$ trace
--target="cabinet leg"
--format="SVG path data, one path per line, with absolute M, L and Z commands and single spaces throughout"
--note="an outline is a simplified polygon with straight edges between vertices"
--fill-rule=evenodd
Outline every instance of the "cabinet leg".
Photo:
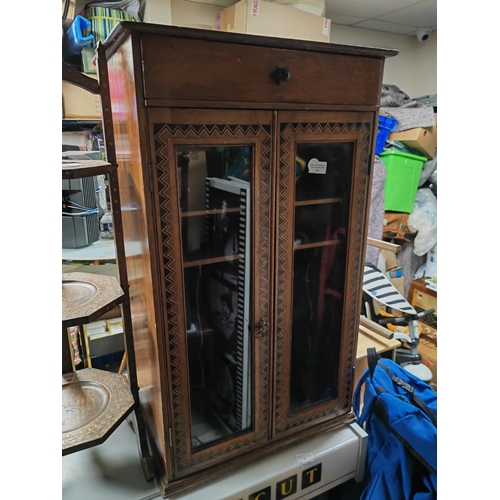
M 136 437 L 138 448 L 139 448 L 141 464 L 144 476 L 147 482 L 153 480 L 155 476 L 155 471 L 154 460 L 150 453 L 143 418 L 142 411 L 139 406 L 129 417 L 129 424 L 132 428 Z

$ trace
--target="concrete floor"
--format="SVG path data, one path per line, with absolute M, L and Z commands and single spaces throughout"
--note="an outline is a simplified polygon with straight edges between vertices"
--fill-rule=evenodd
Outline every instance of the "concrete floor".
M 62 500 L 151 500 L 162 499 L 155 481 L 147 482 L 144 477 L 140 463 L 139 453 L 134 433 L 128 423 L 124 422 L 117 429 L 104 443 L 98 446 L 62 457 Z
M 117 429 L 103 444 L 89 449 L 62 457 L 62 500 L 162 500 L 159 490 L 154 480 L 149 482 L 145 480 L 140 463 L 139 454 L 135 436 L 128 422 L 124 422 Z M 355 500 L 359 499 L 361 492 L 359 485 L 352 480 L 314 498 L 314 500 Z

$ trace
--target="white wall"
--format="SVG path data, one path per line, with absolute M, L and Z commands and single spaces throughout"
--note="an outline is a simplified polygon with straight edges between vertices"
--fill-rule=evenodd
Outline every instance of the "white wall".
M 147 0 L 142 3 L 143 9 L 142 18 L 144 22 L 156 24 L 164 24 L 168 25 L 172 24 L 171 1 L 169 0 Z
M 212 22 L 214 18 L 223 8 L 213 5 L 182 0 L 146 0 L 144 3 L 143 21 L 148 23 L 161 24 L 202 29 L 212 29 Z
M 437 94 L 437 31 L 432 33 L 428 41 L 422 43 L 413 38 L 413 73 L 415 77 L 411 97 L 419 97 L 429 95 Z
M 352 27 L 332 24 L 330 42 L 337 43 L 398 49 L 399 55 L 386 59 L 384 72 L 383 83 L 396 85 L 405 93 L 414 98 L 437 93 L 437 32 L 432 33 L 430 39 L 426 42 L 420 42 L 414 37 Z

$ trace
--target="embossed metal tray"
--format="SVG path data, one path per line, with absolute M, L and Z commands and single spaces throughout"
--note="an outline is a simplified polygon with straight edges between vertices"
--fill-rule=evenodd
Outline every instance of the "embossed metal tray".
M 62 375 L 62 456 L 75 452 L 103 443 L 129 414 L 133 410 L 134 402 L 128 382 L 125 376 L 110 372 L 89 368 Z
M 90 323 L 106 312 L 114 308 L 121 303 L 124 293 L 115 277 L 86 273 L 75 272 L 62 274 L 62 326 L 66 327 Z

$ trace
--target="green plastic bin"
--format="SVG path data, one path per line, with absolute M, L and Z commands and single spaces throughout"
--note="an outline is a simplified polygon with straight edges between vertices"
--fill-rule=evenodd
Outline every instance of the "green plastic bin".
M 425 157 L 404 153 L 394 150 L 390 150 L 380 154 L 380 158 L 386 166 L 386 179 L 384 187 L 384 191 L 385 201 L 384 205 L 385 211 L 408 213 L 412 212 L 414 203 L 423 165 L 427 160 Z

